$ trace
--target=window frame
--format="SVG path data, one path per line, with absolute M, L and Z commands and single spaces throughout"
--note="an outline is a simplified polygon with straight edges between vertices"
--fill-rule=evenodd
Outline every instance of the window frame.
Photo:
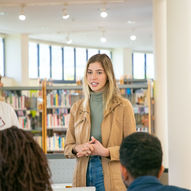
M 52 61 L 52 46 L 54 46 L 54 44 L 50 44 L 46 43 L 49 45 L 49 54 L 50 63 L 49 61 L 50 67 L 50 71 L 49 75 L 50 77 L 46 80 L 50 80 L 55 83 L 60 84 L 71 84 L 76 83 L 77 78 L 76 73 L 77 69 L 76 54 L 76 48 L 84 48 L 86 52 L 86 63 L 88 60 L 88 50 L 92 48 L 77 47 L 71 46 L 73 48 L 74 54 L 74 80 L 64 80 L 64 47 L 68 47 L 67 46 L 66 44 L 65 46 L 60 44 L 61 45 L 56 45 L 61 47 L 62 51 L 62 80 L 56 80 L 52 79 L 52 66 L 53 68 Z M 37 49 L 37 78 L 42 79 L 40 76 L 40 44 L 44 44 L 46 42 L 36 42 Z M 104 49 L 98 48 L 93 48 L 98 50 L 98 53 L 100 53 L 100 50 L 104 50 Z M 106 50 L 110 50 L 110 55 L 112 59 L 112 54 L 111 50 L 107 49 Z M 29 41 L 30 44 L 30 42 L 34 42 L 36 41 Z
M 0 73 L 0 75 L 5 76 L 6 76 L 6 72 L 5 61 L 5 41 L 4 37 L 1 37 L 0 35 L 0 39 L 2 43 L 2 49 L 3 53 L 2 51 L 3 58 L 2 61 L 3 71 L 1 75 Z
M 147 54 L 154 54 L 151 52 L 142 52 L 134 51 L 132 54 L 132 78 L 136 80 L 137 79 L 139 78 L 135 78 L 134 75 L 135 71 L 134 73 L 134 54 L 136 53 L 140 53 L 144 54 L 144 78 L 138 79 L 141 80 L 146 80 L 150 78 L 147 78 Z M 153 64 L 154 66 L 154 61 Z

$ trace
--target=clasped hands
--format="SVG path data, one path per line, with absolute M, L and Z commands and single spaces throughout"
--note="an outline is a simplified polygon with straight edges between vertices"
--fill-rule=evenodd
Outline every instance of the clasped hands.
M 109 150 L 110 149 L 105 148 L 99 141 L 92 136 L 90 141 L 86 143 L 74 146 L 76 147 L 74 148 L 77 153 L 76 156 L 78 157 L 82 157 L 86 156 L 95 155 L 107 157 L 110 155 Z

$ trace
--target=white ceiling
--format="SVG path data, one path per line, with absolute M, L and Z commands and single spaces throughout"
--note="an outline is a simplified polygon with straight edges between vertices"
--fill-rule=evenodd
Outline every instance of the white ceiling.
M 152 0 L 77 0 L 0 0 L 0 33 L 25 33 L 36 39 L 52 41 L 62 43 L 66 43 L 66 37 L 69 33 L 70 38 L 72 38 L 74 45 L 78 45 L 91 47 L 120 48 L 131 48 L 135 50 L 149 51 L 153 51 L 152 42 Z M 24 12 L 27 18 L 25 21 L 18 20 L 18 15 L 21 10 L 21 4 L 25 4 Z M 105 7 L 108 11 L 108 17 L 104 19 L 99 16 L 100 9 L 104 7 L 104 1 L 105 3 Z M 63 7 L 66 7 L 71 16 L 70 20 L 62 20 Z M 101 43 L 100 38 L 104 29 L 104 34 L 107 39 L 107 43 Z M 133 32 L 137 37 L 136 41 L 132 41 L 128 38 Z M 136 21 L 132 24 L 129 24 L 128 21 Z M 67 6 L 63 5 L 67 3 Z

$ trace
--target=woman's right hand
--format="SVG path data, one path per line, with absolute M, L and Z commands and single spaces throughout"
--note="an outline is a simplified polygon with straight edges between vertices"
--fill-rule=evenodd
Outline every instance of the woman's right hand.
M 90 141 L 90 142 L 78 145 L 76 145 L 74 149 L 77 153 L 76 156 L 78 157 L 82 157 L 91 155 L 91 154 L 94 150 L 94 148 L 92 144 L 92 141 Z

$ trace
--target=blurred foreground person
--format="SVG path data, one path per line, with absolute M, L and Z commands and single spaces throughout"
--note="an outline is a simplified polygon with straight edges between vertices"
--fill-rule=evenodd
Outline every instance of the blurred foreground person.
M 173 186 L 163 185 L 159 182 L 158 178 L 162 175 L 164 169 L 162 165 L 162 151 L 161 144 L 158 138 L 154 136 L 147 133 L 140 132 L 136 132 L 126 137 L 123 141 L 120 148 L 120 154 L 121 170 L 123 178 L 125 183 L 128 188 L 128 191 L 187 191 L 189 190 Z
M 6 125 L 12 122 L 8 123 L 7 118 L 0 126 L 0 191 L 52 191 L 50 180 L 50 172 L 47 161 L 46 157 L 39 145 L 35 141 L 31 133 L 21 129 L 15 126 L 8 126 Z M 9 115 L 9 113 L 6 114 Z

